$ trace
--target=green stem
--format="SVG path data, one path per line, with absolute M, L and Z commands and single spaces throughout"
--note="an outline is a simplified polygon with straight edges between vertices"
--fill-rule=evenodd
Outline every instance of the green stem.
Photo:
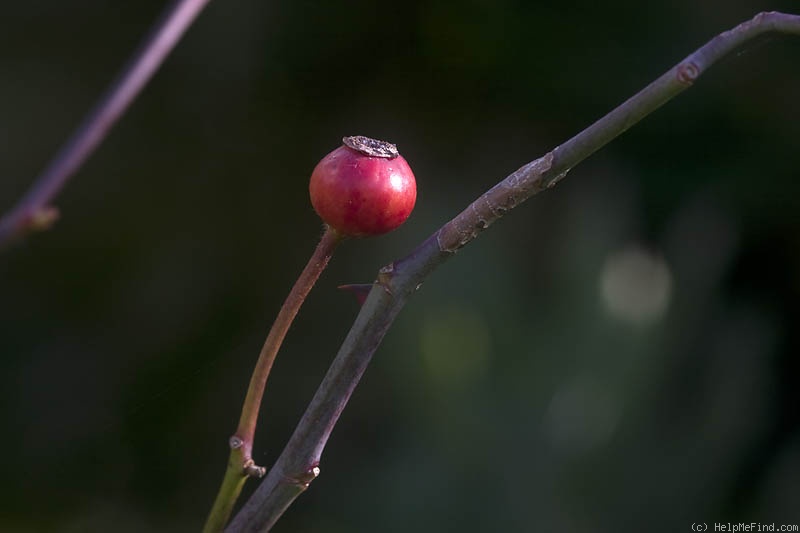
M 236 433 L 228 440 L 231 450 L 224 478 L 203 530 L 206 533 L 222 531 L 243 486 L 248 477 L 263 477 L 265 469 L 254 464 L 252 457 L 253 440 L 260 406 L 268 377 L 278 351 L 292 322 L 305 299 L 329 261 L 336 247 L 342 239 L 342 235 L 326 225 L 325 232 L 306 266 L 295 283 L 280 310 L 262 348 L 250 381 Z

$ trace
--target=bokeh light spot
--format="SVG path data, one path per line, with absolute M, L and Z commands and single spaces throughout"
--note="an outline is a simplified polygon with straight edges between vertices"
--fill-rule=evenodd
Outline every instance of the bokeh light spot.
M 669 268 L 662 258 L 635 245 L 608 255 L 600 277 L 600 290 L 605 307 L 610 314 L 622 320 L 635 323 L 651 322 L 662 317 L 669 303 L 672 287 L 672 278 Z

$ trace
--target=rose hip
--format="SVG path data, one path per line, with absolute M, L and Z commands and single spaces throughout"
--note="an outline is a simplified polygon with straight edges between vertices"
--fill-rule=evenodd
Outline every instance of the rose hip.
M 324 222 L 342 235 L 357 237 L 383 234 L 397 228 L 407 219 L 414 207 L 416 198 L 416 184 L 412 170 L 393 144 L 365 137 L 357 136 L 343 138 L 344 144 L 327 155 L 318 163 L 311 176 L 309 188 L 312 205 Z

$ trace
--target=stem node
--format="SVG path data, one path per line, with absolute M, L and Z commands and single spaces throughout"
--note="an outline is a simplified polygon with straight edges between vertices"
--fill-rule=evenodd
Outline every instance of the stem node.
M 244 472 L 248 477 L 263 478 L 266 473 L 267 469 L 263 467 L 256 465 L 252 459 L 248 459 L 244 465 Z
M 300 488 L 304 490 L 308 488 L 311 482 L 317 478 L 321 472 L 319 467 L 315 465 L 299 475 L 295 477 L 288 476 L 284 476 L 284 480 L 289 484 Z
M 395 267 L 394 263 L 385 266 L 380 269 L 378 275 L 376 283 L 381 286 L 388 295 L 393 295 L 392 286 L 392 282 L 395 275 Z

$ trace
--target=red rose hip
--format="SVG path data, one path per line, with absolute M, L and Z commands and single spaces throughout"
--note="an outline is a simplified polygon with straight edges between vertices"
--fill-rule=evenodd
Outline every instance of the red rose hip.
M 331 152 L 320 161 L 312 173 L 309 188 L 312 205 L 324 222 L 342 235 L 357 237 L 383 234 L 397 228 L 407 219 L 414 207 L 416 198 L 416 183 L 412 170 L 393 144 L 360 136 L 343 138 L 344 145 Z

